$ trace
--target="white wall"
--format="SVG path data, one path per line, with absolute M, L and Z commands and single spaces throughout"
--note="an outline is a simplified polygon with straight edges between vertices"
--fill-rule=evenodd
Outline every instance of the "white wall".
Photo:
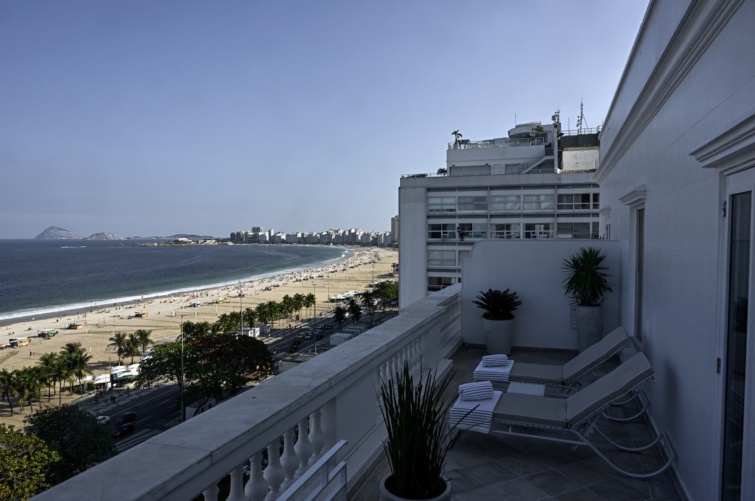
M 425 187 L 400 187 L 399 192 L 399 213 L 400 217 L 399 232 L 399 306 L 403 308 L 427 296 L 427 235 L 426 208 L 427 200 Z
M 678 456 L 675 468 L 682 485 L 691 499 L 718 499 L 724 376 L 716 371 L 717 358 L 725 359 L 725 314 L 721 309 L 725 278 L 724 256 L 722 252 L 726 221 L 722 216 L 721 173 L 699 163 L 691 153 L 755 112 L 755 58 L 749 56 L 755 47 L 755 2 L 748 0 L 739 5 L 725 0 L 694 3 L 687 19 L 689 29 L 674 37 L 670 36 L 683 16 L 687 2 L 653 2 L 645 29 L 633 53 L 601 138 L 601 167 L 596 176 L 601 185 L 601 205 L 610 207 L 611 237 L 620 240 L 622 257 L 621 321 L 630 333 L 634 331 L 634 212 L 621 199 L 636 187 L 645 186 L 645 263 L 642 329 L 645 350 L 656 372 L 656 384 L 648 387 L 654 424 L 667 432 Z M 730 9 L 737 9 L 721 31 L 705 35 L 712 21 Z M 650 66 L 660 60 L 662 64 L 649 84 Z M 705 50 L 697 56 L 688 56 L 700 47 Z M 669 40 L 680 45 L 667 50 Z M 751 388 L 747 398 L 755 396 Z
M 610 283 L 615 291 L 607 295 L 603 304 L 603 329 L 606 334 L 619 325 L 619 300 L 617 292 L 620 288 L 620 255 L 618 242 L 602 240 L 487 240 L 476 243 L 472 248 L 471 255 L 462 261 L 462 338 L 465 343 L 485 345 L 485 336 L 481 319 L 482 310 L 472 303 L 480 291 L 491 289 L 510 289 L 518 294 L 522 304 L 515 312 L 516 330 L 513 346 L 577 350 L 576 330 L 572 326 L 573 300 L 564 294 L 563 283 L 566 274 L 561 268 L 563 259 L 577 252 L 581 247 L 597 247 L 605 251 Z

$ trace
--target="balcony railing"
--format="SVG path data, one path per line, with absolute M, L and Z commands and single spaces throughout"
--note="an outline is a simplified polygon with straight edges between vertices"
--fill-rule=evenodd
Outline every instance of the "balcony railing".
M 545 144 L 546 137 L 541 136 L 536 137 L 522 138 L 502 138 L 487 140 L 476 141 L 462 140 L 458 142 L 452 142 L 448 143 L 448 150 L 498 148 L 522 146 L 533 146 Z
M 460 285 L 455 285 L 418 301 L 394 318 L 282 374 L 136 446 L 37 496 L 35 500 L 83 499 L 98 500 L 187 500 L 203 494 L 205 500 L 217 500 L 218 483 L 230 473 L 230 500 L 272 500 L 292 495 L 286 489 L 317 484 L 312 479 L 342 477 L 345 466 L 347 485 L 352 485 L 380 455 L 385 434 L 377 398 L 380 379 L 407 361 L 418 370 L 449 369 L 448 357 L 461 345 L 461 320 Z M 267 452 L 267 466 L 262 468 L 263 450 Z M 323 474 L 311 474 L 314 466 Z

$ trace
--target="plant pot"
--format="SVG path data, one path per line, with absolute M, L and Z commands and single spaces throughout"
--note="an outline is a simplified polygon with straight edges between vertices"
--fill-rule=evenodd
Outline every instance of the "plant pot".
M 587 349 L 602 338 L 603 329 L 602 328 L 602 306 L 576 306 L 576 317 L 578 344 L 578 350 L 580 353 Z
M 488 354 L 504 354 L 508 355 L 511 353 L 513 338 L 515 333 L 514 328 L 514 320 L 490 320 L 483 317 L 483 324 L 486 334 L 486 346 Z
M 388 491 L 386 487 L 386 483 L 392 476 L 392 474 L 388 474 L 380 481 L 380 501 L 403 501 L 407 499 L 396 495 Z M 447 501 L 451 499 L 451 484 L 449 480 L 444 478 L 445 486 L 445 490 L 439 495 L 435 497 L 426 499 L 426 501 Z

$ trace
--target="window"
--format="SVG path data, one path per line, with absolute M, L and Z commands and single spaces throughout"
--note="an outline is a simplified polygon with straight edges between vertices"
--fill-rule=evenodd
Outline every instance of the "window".
M 492 238 L 511 239 L 517 239 L 521 238 L 521 223 L 508 223 L 504 224 L 492 224 Z
M 582 193 L 580 194 L 558 194 L 558 210 L 597 210 L 599 207 L 599 193 Z
M 458 196 L 458 211 L 485 211 L 488 209 L 487 196 Z
M 463 223 L 458 225 L 458 230 L 463 233 L 464 239 L 482 239 L 487 238 L 488 232 L 486 223 Z
M 428 197 L 428 212 L 456 212 L 456 197 L 452 196 L 446 197 Z
M 452 285 L 457 281 L 455 277 L 428 277 L 428 292 L 435 292 Z
M 583 223 L 557 223 L 557 238 L 591 239 L 596 239 L 599 237 L 598 232 L 598 223 L 594 222 L 592 223 L 587 222 Z
M 428 224 L 428 239 L 443 239 L 456 238 L 456 225 L 452 223 L 446 223 L 444 224 Z
M 456 266 L 456 251 L 452 250 L 428 250 L 428 266 L 443 267 L 452 267 Z
M 517 194 L 518 195 L 494 195 L 490 197 L 490 211 L 519 211 L 521 208 L 521 196 Z
M 545 238 L 553 238 L 552 227 L 552 223 L 529 223 L 525 224 L 524 233 L 524 238 L 528 239 Z
M 554 195 L 540 194 L 542 195 L 523 195 L 523 206 L 524 210 L 550 210 L 554 209 Z

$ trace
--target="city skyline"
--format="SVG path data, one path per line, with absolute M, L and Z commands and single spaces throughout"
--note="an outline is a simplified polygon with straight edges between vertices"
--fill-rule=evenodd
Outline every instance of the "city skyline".
M 401 174 L 435 171 L 444 166 L 446 145 L 455 129 L 471 140 L 501 137 L 516 123 L 548 119 L 559 109 L 565 128 L 575 128 L 582 101 L 589 127 L 603 122 L 648 2 L 579 2 L 575 4 L 510 4 L 430 2 L 357 5 L 347 2 L 263 6 L 242 2 L 211 5 L 195 2 L 39 2 L 0 5 L 0 61 L 9 77 L 0 81 L 0 157 L 4 189 L 0 191 L 0 238 L 31 238 L 52 225 L 84 235 L 107 231 L 121 235 L 168 235 L 180 232 L 223 236 L 242 227 L 244 220 L 258 220 L 286 232 L 302 228 L 334 227 L 386 231 L 398 209 L 398 187 Z

